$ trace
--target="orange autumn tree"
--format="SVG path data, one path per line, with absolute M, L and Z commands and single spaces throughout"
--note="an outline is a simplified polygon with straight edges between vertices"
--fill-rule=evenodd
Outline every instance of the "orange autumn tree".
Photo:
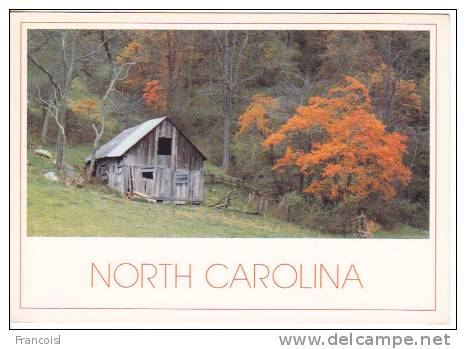
M 88 98 L 78 100 L 70 101 L 69 106 L 71 110 L 72 111 L 76 114 L 80 115 L 85 116 L 92 120 L 97 119 L 99 114 L 99 107 L 98 102 L 96 99 Z
M 123 83 L 125 88 L 136 88 L 143 85 L 143 98 L 146 105 L 152 107 L 159 112 L 165 110 L 167 97 L 166 94 L 166 90 L 158 79 L 147 81 L 147 71 L 153 71 L 153 67 L 150 66 L 150 57 L 146 45 L 144 46 L 139 40 L 133 40 L 126 45 L 119 53 L 116 59 L 118 63 L 122 64 L 130 61 L 135 62 L 135 69 L 132 70 L 128 77 Z M 161 75 L 157 73 L 156 75 Z
M 279 103 L 277 99 L 259 93 L 253 96 L 252 100 L 246 111 L 239 117 L 239 124 L 240 128 L 236 135 L 239 136 L 243 134 L 248 130 L 254 130 L 266 139 L 272 132 L 270 127 L 270 120 L 271 114 L 279 108 Z
M 297 167 L 310 180 L 304 191 L 322 199 L 327 202 L 339 202 L 354 199 L 360 200 L 374 196 L 384 199 L 392 198 L 396 193 L 396 184 L 407 185 L 411 172 L 401 161 L 406 149 L 406 137 L 395 132 L 391 133 L 386 132 L 385 127 L 373 114 L 370 96 L 367 88 L 355 78 L 346 77 L 342 83 L 335 87 L 328 89 L 328 97 L 311 97 L 307 106 L 301 106 L 297 108 L 296 114 L 263 142 L 263 147 L 267 149 L 272 146 L 281 144 L 286 146 L 286 152 L 275 164 L 274 169 L 278 170 L 291 166 Z M 296 143 L 297 134 L 302 139 Z
M 123 47 L 116 57 L 116 61 L 118 64 L 122 64 L 130 62 L 134 62 L 135 64 L 134 68 L 130 72 L 128 77 L 121 83 L 121 87 L 125 90 L 129 90 L 140 87 L 147 79 L 147 69 L 146 65 L 150 63 L 150 57 L 145 48 L 141 42 L 137 40 L 133 40 Z
M 278 99 L 260 93 L 254 95 L 250 103 L 244 112 L 239 118 L 239 129 L 235 135 L 235 141 L 232 146 L 232 154 L 242 154 L 236 158 L 236 166 L 243 175 L 253 177 L 263 175 L 262 171 L 269 171 L 270 166 L 274 164 L 274 155 L 271 149 L 264 154 L 262 143 L 272 132 L 280 107 Z
M 158 80 L 152 80 L 145 84 L 143 97 L 146 104 L 151 107 L 155 107 L 159 113 L 161 111 L 165 108 L 166 100 L 165 91 Z

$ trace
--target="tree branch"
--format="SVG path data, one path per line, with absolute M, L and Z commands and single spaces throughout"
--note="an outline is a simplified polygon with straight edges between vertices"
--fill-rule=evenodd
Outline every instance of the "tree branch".
M 109 47 L 108 42 L 109 41 L 105 39 L 105 31 L 101 31 L 100 34 L 101 40 L 107 55 L 109 62 L 111 62 L 113 61 L 111 53 Z
M 218 36 L 217 31 L 214 30 L 213 33 L 214 37 L 216 38 L 220 48 L 223 50 L 221 51 L 224 51 L 224 47 L 219 37 Z
M 54 88 L 59 89 L 58 85 L 55 80 L 54 78 L 48 70 L 44 67 L 30 54 L 27 55 L 28 59 L 38 68 L 44 73 L 45 73 L 54 87 Z
M 241 62 L 241 58 L 244 50 L 247 44 L 248 40 L 248 32 L 245 33 L 245 38 L 239 50 L 237 55 L 237 59 L 235 69 L 234 86 L 235 90 L 238 84 L 239 77 L 239 73 Z
M 95 50 L 88 53 L 84 55 L 77 58 L 75 59 L 78 60 L 82 60 L 89 57 L 99 53 L 101 52 L 103 46 L 107 51 L 107 58 L 108 56 L 110 62 L 114 61 L 111 58 L 110 52 L 108 48 L 108 42 L 113 38 L 119 35 L 120 34 L 113 34 L 115 35 L 111 35 L 104 40 L 98 46 Z

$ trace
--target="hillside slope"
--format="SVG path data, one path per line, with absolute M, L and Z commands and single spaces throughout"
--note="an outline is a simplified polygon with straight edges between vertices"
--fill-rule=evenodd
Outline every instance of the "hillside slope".
M 247 193 L 238 192 L 233 195 L 231 207 L 225 210 L 203 206 L 185 205 L 151 204 L 133 201 L 124 198 L 104 185 L 93 184 L 81 189 L 58 181 L 50 181 L 42 175 L 55 169 L 51 160 L 33 154 L 33 148 L 28 150 L 27 217 L 28 236 L 93 236 L 136 237 L 280 237 L 301 238 L 306 237 L 321 238 L 336 237 L 333 235 L 321 233 L 293 223 L 247 214 Z M 216 183 L 205 187 L 205 203 L 211 203 L 220 200 L 230 188 Z M 399 237 L 420 238 L 425 237 L 425 233 L 409 227 L 404 227 L 396 232 L 379 232 L 375 237 Z M 76 168 L 83 165 L 82 159 L 89 153 L 89 147 L 74 147 L 68 154 L 68 162 Z M 222 170 L 207 163 L 205 172 L 218 174 Z
M 200 206 L 181 206 L 162 204 L 150 204 L 127 200 L 105 186 L 94 184 L 81 189 L 58 181 L 51 181 L 42 176 L 45 172 L 53 170 L 53 163 L 49 160 L 36 155 L 29 151 L 27 220 L 29 236 L 117 236 L 152 237 L 296 237 L 320 236 L 318 232 L 311 232 L 306 228 L 290 223 L 247 214 L 241 211 L 244 206 L 244 195 L 240 193 L 233 197 L 231 208 L 225 210 Z M 218 185 L 206 186 L 206 202 L 214 202 L 229 189 Z M 82 159 L 88 151 L 88 147 L 80 147 L 72 151 L 68 157 L 70 164 L 75 166 L 82 165 Z

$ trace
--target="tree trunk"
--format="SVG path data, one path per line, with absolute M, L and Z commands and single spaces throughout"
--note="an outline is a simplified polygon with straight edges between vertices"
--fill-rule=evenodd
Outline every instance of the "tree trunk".
M 301 193 L 303 192 L 304 188 L 304 182 L 305 174 L 300 171 L 299 175 L 298 188 L 298 192 Z
M 388 131 L 389 130 L 393 130 L 393 123 L 392 110 L 395 92 L 396 86 L 396 82 L 390 77 L 389 76 L 388 80 L 385 85 L 386 85 L 385 91 L 386 93 L 384 104 L 382 112 L 382 118 L 385 123 L 386 123 Z
M 58 138 L 61 142 L 57 142 L 57 146 L 56 150 L 57 152 L 56 163 L 56 167 L 57 171 L 62 178 L 64 177 L 64 173 L 65 163 L 64 158 L 66 143 L 66 137 L 64 125 L 61 122 L 60 115 L 61 117 L 61 110 L 65 108 L 59 106 L 58 99 L 55 99 L 54 104 L 48 107 L 53 107 L 54 113 L 54 118 L 58 128 Z
M 87 177 L 87 181 L 89 181 L 94 171 L 96 159 L 96 153 L 105 129 L 105 117 L 104 104 L 104 100 L 101 100 L 99 104 L 100 124 L 100 129 L 93 125 L 95 133 L 95 137 L 91 154 L 91 161 L 86 173 Z M 108 91 L 110 91 L 113 86 L 114 82 L 112 80 Z M 109 92 L 105 95 L 106 97 Z
M 242 43 L 240 46 L 238 39 L 238 33 L 234 32 L 233 36 L 230 35 L 230 31 L 224 31 L 222 38 L 214 32 L 214 35 L 217 40 L 219 49 L 222 49 L 223 53 L 223 62 L 219 52 L 217 52 L 218 63 L 223 72 L 223 95 L 224 99 L 223 104 L 223 121 L 224 131 L 223 154 L 223 162 L 222 166 L 226 172 L 228 171 L 230 163 L 230 153 L 229 149 L 230 143 L 230 133 L 232 114 L 232 100 L 238 87 L 239 83 L 240 70 L 242 53 L 245 48 L 248 41 L 248 34 L 246 33 Z
M 44 120 L 41 135 L 41 142 L 44 146 L 47 142 L 47 136 L 49 125 L 50 113 L 49 109 L 44 109 Z
M 356 219 L 357 229 L 357 233 L 360 238 L 368 238 L 369 236 L 368 228 L 367 219 L 364 213 L 362 211 L 361 214 L 354 219 Z
M 209 56 L 210 54 L 210 56 L 208 64 L 209 87 L 209 93 L 212 93 L 213 89 L 213 81 L 215 73 L 214 70 L 214 61 L 215 57 L 214 52 L 215 46 L 214 48 L 215 42 L 214 44 L 213 39 L 211 39 L 210 50 Z
M 93 146 L 91 154 L 91 159 L 89 167 L 88 167 L 86 175 L 87 175 L 87 181 L 89 181 L 92 176 L 93 173 L 95 168 L 96 157 L 96 153 L 102 137 L 104 133 L 104 126 L 102 125 L 100 130 L 96 132 L 96 136 L 93 143 Z
M 188 68 L 188 85 L 187 100 L 187 104 L 189 108 L 191 102 L 192 86 L 192 65 L 194 50 L 194 31 L 191 35 L 191 44 L 189 57 Z
M 57 135 L 56 148 L 56 168 L 59 173 L 63 175 L 63 171 L 65 164 L 65 144 L 66 138 L 65 134 L 66 124 L 66 101 L 67 103 L 66 97 L 63 97 L 60 110 L 60 113 L 58 117 L 58 121 L 63 126 L 63 130 L 60 129 Z
M 230 157 L 229 150 L 230 138 L 231 116 L 231 103 L 229 99 L 230 97 L 228 92 L 227 92 L 224 97 L 224 133 L 223 156 L 223 167 L 225 171 L 228 171 L 229 167 L 229 161 Z
M 166 55 L 167 61 L 167 91 L 166 112 L 167 116 L 172 117 L 173 113 L 174 105 L 173 107 L 175 96 L 175 80 L 176 58 L 176 50 L 175 43 L 170 32 L 167 32 L 167 57 Z
M 224 35 L 224 54 L 223 65 L 224 99 L 223 109 L 224 115 L 224 133 L 223 156 L 223 169 L 228 172 L 229 164 L 229 158 L 230 156 L 229 151 L 230 135 L 231 113 L 231 88 L 230 83 L 231 79 L 230 74 L 230 62 L 229 33 L 227 30 Z
M 68 48 L 67 40 L 67 31 L 64 30 L 61 37 L 62 59 L 63 76 L 62 85 L 60 93 L 61 94 L 60 107 L 60 115 L 57 117 L 62 129 L 57 136 L 56 153 L 56 168 L 63 176 L 63 171 L 65 164 L 65 148 L 66 136 L 65 138 L 66 122 L 67 96 L 69 85 L 72 79 L 72 75 L 74 71 L 75 59 L 76 59 L 75 54 L 76 45 L 79 35 L 79 31 L 74 31 Z M 67 52 L 69 48 L 70 53 L 68 58 L 67 56 Z

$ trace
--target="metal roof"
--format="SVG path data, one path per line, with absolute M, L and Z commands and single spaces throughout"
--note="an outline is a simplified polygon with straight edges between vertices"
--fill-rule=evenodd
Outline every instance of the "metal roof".
M 146 135 L 168 117 L 162 117 L 149 120 L 139 125 L 127 129 L 123 131 L 115 137 L 98 149 L 96 153 L 96 159 L 99 159 L 111 157 L 120 157 L 133 146 L 142 138 Z M 90 161 L 91 156 L 86 157 L 86 161 Z

